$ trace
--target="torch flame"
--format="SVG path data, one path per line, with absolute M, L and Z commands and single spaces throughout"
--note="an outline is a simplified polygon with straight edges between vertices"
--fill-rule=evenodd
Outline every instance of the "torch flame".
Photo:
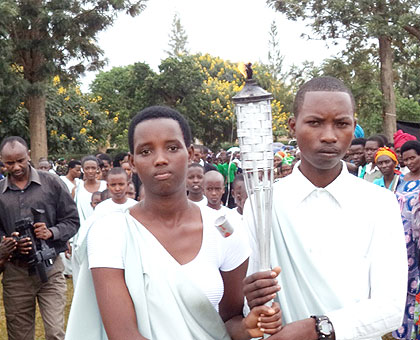
M 246 66 L 243 62 L 239 62 L 241 63 L 238 63 L 238 69 L 241 74 L 246 78 L 247 78 Z

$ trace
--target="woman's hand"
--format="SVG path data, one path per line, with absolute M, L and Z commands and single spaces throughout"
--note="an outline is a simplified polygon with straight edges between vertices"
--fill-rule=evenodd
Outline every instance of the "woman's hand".
M 282 316 L 279 304 L 276 302 L 274 302 L 271 307 L 267 306 L 258 306 L 253 308 L 246 318 L 243 319 L 243 325 L 251 337 L 252 338 L 256 338 L 261 337 L 265 334 L 271 335 L 276 333 L 280 331 L 282 326 Z

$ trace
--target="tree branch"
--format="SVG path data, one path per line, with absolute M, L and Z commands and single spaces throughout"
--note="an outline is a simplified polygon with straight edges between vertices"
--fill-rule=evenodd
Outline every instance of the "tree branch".
M 420 41 L 420 30 L 412 26 L 407 25 L 406 24 L 403 28 L 409 33 L 415 37 Z

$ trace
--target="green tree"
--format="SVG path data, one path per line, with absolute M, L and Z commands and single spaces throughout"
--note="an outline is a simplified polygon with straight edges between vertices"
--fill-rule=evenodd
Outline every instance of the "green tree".
M 394 89 L 393 60 L 395 47 L 409 40 L 407 33 L 415 37 L 420 41 L 418 0 L 398 1 L 391 1 L 387 2 L 374 0 L 350 1 L 332 0 L 328 1 L 316 0 L 303 1 L 293 0 L 266 0 L 277 10 L 286 14 L 289 19 L 294 20 L 300 19 L 309 20 L 309 24 L 315 33 L 323 39 L 331 39 L 343 38 L 347 40 L 347 51 L 353 51 L 370 45 L 373 38 L 378 52 L 380 64 L 380 81 L 382 96 L 382 111 L 384 133 L 391 139 L 396 129 L 396 105 Z
M 280 46 L 277 26 L 274 20 L 273 20 L 270 27 L 269 38 L 268 62 L 267 64 L 269 73 L 276 79 L 283 79 L 283 66 L 284 56 L 282 56 Z
M 175 13 L 173 20 L 171 30 L 169 37 L 169 50 L 166 51 L 170 57 L 178 57 L 183 55 L 187 55 L 189 53 L 187 47 L 188 41 L 188 37 L 184 28 L 181 23 L 180 17 Z
M 157 103 L 156 94 L 148 88 L 150 82 L 149 79 L 157 76 L 146 63 L 135 63 L 135 64 L 123 67 L 115 67 L 106 72 L 100 72 L 90 86 L 93 96 L 101 99 L 98 103 L 102 111 L 106 113 L 109 120 L 115 121 L 119 124 L 112 124 L 112 128 L 108 133 L 108 145 L 120 149 L 128 149 L 127 136 L 129 123 L 134 114 L 144 108 Z
M 73 80 L 81 73 L 87 70 L 98 70 L 104 62 L 100 59 L 102 52 L 96 41 L 98 33 L 112 24 L 118 12 L 125 11 L 131 15 L 137 15 L 144 6 L 144 0 L 129 1 L 119 0 L 106 1 L 100 0 L 77 1 L 73 0 L 26 0 L 20 1 L 2 0 L 0 4 L 0 46 L 5 47 L 7 52 L 0 55 L 0 72 L 16 64 L 16 82 L 20 83 L 25 95 L 24 104 L 29 116 L 29 125 L 31 149 L 34 160 L 47 156 L 46 102 L 48 84 L 56 74 L 64 81 Z

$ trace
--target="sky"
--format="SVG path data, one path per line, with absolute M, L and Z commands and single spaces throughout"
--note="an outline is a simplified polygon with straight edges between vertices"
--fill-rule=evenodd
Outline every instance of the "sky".
M 98 43 L 104 51 L 104 56 L 109 62 L 103 70 L 108 70 L 115 66 L 123 66 L 139 62 L 147 62 L 156 72 L 161 60 L 166 58 L 172 22 L 175 14 L 179 16 L 182 24 L 188 36 L 188 48 L 190 53 L 206 53 L 234 62 L 246 62 L 267 61 L 269 34 L 271 24 L 274 19 L 279 32 L 278 37 L 285 67 L 289 67 L 293 64 L 300 65 L 304 60 L 314 61 L 317 65 L 325 58 L 336 55 L 340 52 L 340 46 L 333 46 L 331 42 L 327 43 L 319 40 L 310 40 L 300 37 L 302 33 L 311 34 L 310 29 L 302 22 L 293 22 L 267 6 L 265 0 L 150 0 L 146 1 L 146 9 L 134 18 L 121 13 L 113 26 L 98 36 Z M 95 78 L 95 73 L 91 72 L 81 79 L 83 89 L 87 90 L 90 83 Z

